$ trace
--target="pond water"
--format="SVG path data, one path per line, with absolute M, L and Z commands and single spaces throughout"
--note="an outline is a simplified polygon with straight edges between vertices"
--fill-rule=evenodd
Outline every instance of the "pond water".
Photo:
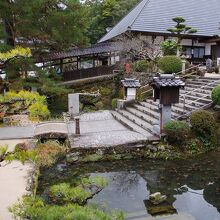
M 126 212 L 127 219 L 132 220 L 170 219 L 171 220 L 177 219 L 182 220 L 220 220 L 220 152 L 212 152 L 212 153 L 188 160 L 180 161 L 137 160 L 84 164 L 86 165 L 68 167 L 68 170 L 57 172 L 55 167 L 49 170 L 43 171 L 39 183 L 39 188 L 38 193 L 44 195 L 50 185 L 65 182 L 74 183 L 75 179 L 84 176 L 103 176 L 107 178 L 109 182 L 108 186 L 91 200 L 88 202 L 95 204 L 102 209 L 107 210 L 109 208 Z M 149 213 L 149 195 L 156 192 L 160 192 L 168 197 L 168 206 L 175 210 L 175 214 L 166 216 L 162 216 L 152 217 Z

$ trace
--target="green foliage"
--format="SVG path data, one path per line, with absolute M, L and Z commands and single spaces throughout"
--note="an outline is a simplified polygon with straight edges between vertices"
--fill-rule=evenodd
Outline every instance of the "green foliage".
M 137 90 L 136 96 L 136 100 L 140 102 L 144 101 L 144 94 L 143 96 L 142 91 L 139 87 Z
M 38 71 L 37 74 L 37 81 L 35 84 L 36 88 L 37 87 L 41 94 L 45 94 L 48 96 L 61 96 L 67 94 L 71 91 L 63 86 L 59 85 L 58 84 L 59 79 L 56 74 L 54 77 L 54 73 L 48 70 L 45 71 Z
M 40 167 L 47 167 L 52 165 L 57 162 L 57 160 L 64 156 L 66 148 L 58 143 L 57 141 L 47 141 L 47 142 L 39 144 L 38 144 L 36 149 L 37 153 L 37 162 Z
M 13 58 L 16 57 L 30 57 L 32 55 L 31 52 L 30 48 L 25 48 L 17 46 L 17 47 L 14 48 L 6 52 L 0 52 L 0 61 L 3 62 L 8 61 L 8 60 Z
M 51 187 L 49 193 L 51 198 L 53 202 L 60 204 L 64 204 L 72 202 L 80 204 L 84 204 L 87 200 L 87 199 L 91 197 L 91 192 L 85 190 L 82 186 L 72 187 L 67 183 L 60 183 L 62 184 L 55 185 Z
M 137 62 L 133 63 L 133 67 L 134 71 L 139 72 L 147 72 L 149 68 L 149 62 L 146 60 L 138 60 L 140 61 L 135 61 Z
M 24 220 L 28 219 L 35 220 L 40 220 L 44 219 L 53 220 L 59 220 L 57 219 L 67 220 L 123 220 L 125 215 L 121 212 L 114 212 L 107 214 L 99 210 L 94 207 L 86 206 L 78 206 L 81 205 L 85 205 L 86 201 L 102 190 L 107 184 L 106 178 L 100 177 L 94 177 L 92 178 L 86 178 L 80 179 L 76 185 L 72 186 L 67 183 L 62 183 L 54 185 L 49 188 L 49 193 L 50 201 L 47 201 L 47 203 L 42 199 L 38 197 L 29 196 L 25 196 L 15 204 L 9 209 L 13 214 L 16 219 Z
M 32 120 L 42 120 L 46 119 L 50 116 L 50 112 L 47 107 L 47 106 L 39 102 L 37 102 L 33 104 L 28 108 L 29 114 L 29 118 Z
M 186 25 L 187 24 L 184 24 L 186 20 L 184 18 L 180 17 L 176 17 L 172 19 L 174 23 L 175 22 L 176 23 L 174 27 L 172 28 L 167 29 L 167 31 L 171 32 L 171 33 L 176 35 L 177 37 L 177 56 L 181 55 L 180 54 L 180 50 L 179 52 L 180 46 L 180 44 L 182 39 L 182 35 L 187 34 L 192 34 L 197 32 L 197 30 L 191 27 Z
M 103 1 L 91 0 L 86 0 L 85 3 L 86 6 L 89 14 L 90 22 L 87 35 L 88 35 L 91 43 L 96 43 L 106 32 L 106 28 L 110 27 L 110 28 L 114 26 L 123 16 L 127 14 L 127 12 L 139 2 L 138 0 L 107 0 Z
M 10 162 L 14 160 L 18 160 L 19 161 L 23 164 L 27 161 L 33 162 L 35 163 L 37 159 L 37 154 L 36 150 L 32 149 L 27 149 L 29 150 L 18 148 L 18 147 L 12 152 L 7 154 L 5 158 L 6 161 Z
M 97 209 L 93 207 L 87 206 L 83 207 L 75 204 L 69 204 L 64 206 L 50 205 L 45 204 L 43 200 L 39 198 L 34 198 L 30 196 L 26 196 L 21 200 L 20 200 L 14 205 L 10 208 L 10 212 L 12 212 L 14 216 L 15 217 L 20 219 L 21 220 L 29 219 L 34 220 L 56 220 L 60 219 L 65 220 L 123 220 L 124 216 L 121 212 L 117 213 L 105 214 L 104 212 Z
M 17 99 L 24 99 L 24 103 L 26 108 L 27 108 L 31 105 L 36 102 L 44 104 L 46 104 L 46 98 L 45 96 L 41 96 L 40 94 L 36 92 L 33 92 L 22 90 L 21 91 L 17 93 L 13 91 L 11 91 L 7 92 L 4 96 L 0 96 L 0 100 L 3 102 L 10 102 Z
M 94 185 L 98 187 L 103 188 L 107 186 L 108 185 L 108 181 L 103 177 L 97 176 L 96 177 L 86 178 L 82 178 L 80 181 L 83 186 L 89 187 L 90 185 Z
M 192 28 L 193 27 L 186 26 L 184 23 L 187 21 L 184 18 L 180 17 L 176 17 L 172 19 L 176 24 L 174 27 L 175 28 L 170 28 L 166 30 L 172 33 L 177 34 L 178 36 L 182 34 L 186 34 L 195 33 L 197 32 L 197 30 Z
M 104 105 L 102 101 L 100 101 L 95 104 L 95 105 L 98 110 L 100 110 L 104 109 Z
M 62 3 L 63 7 L 62 8 L 57 0 L 51 0 L 46 2 L 43 0 L 21 0 L 19 1 L 0 1 L 0 20 L 8 22 L 3 22 L 3 27 L 6 31 L 5 36 L 7 44 L 13 46 L 16 44 L 15 39 L 22 38 L 22 43 L 29 40 L 34 42 L 33 46 L 59 50 L 65 48 L 67 48 L 72 45 L 83 45 L 87 40 L 85 35 L 88 25 L 87 9 L 77 0 L 68 0 Z
M 212 96 L 212 100 L 215 105 L 220 105 L 220 86 L 216 86 L 212 91 L 211 98 Z
M 208 150 L 212 147 L 216 147 L 217 145 L 217 125 L 215 120 L 213 116 L 210 112 L 203 110 L 199 110 L 201 111 L 197 111 L 192 114 L 190 120 L 192 128 L 193 133 L 199 138 L 201 139 L 206 149 Z
M 5 158 L 6 161 L 10 162 L 14 160 L 18 160 L 24 164 L 27 161 L 33 162 L 35 164 L 39 167 L 48 167 L 52 165 L 57 162 L 57 160 L 64 156 L 65 154 L 65 147 L 59 144 L 58 142 L 54 141 L 48 141 L 42 144 L 38 144 L 36 148 L 34 149 L 29 149 L 24 143 L 16 145 L 16 146 L 13 152 L 8 153 Z
M 181 71 L 182 67 L 182 62 L 180 58 L 176 56 L 165 56 L 161 58 L 160 58 L 158 62 L 158 65 L 161 70 L 165 73 L 168 74 L 177 73 Z
M 6 154 L 8 149 L 8 146 L 0 146 L 0 163 L 3 159 L 4 160 Z
M 95 153 L 93 154 L 88 155 L 81 160 L 84 162 L 96 162 L 100 161 L 103 157 L 103 156 Z
M 117 100 L 119 99 L 115 98 L 113 99 L 112 100 L 112 109 L 116 109 L 117 107 Z
M 162 42 L 161 43 L 161 48 L 163 52 L 164 57 L 165 56 L 172 55 L 176 55 L 177 50 L 178 46 L 178 43 L 174 40 L 166 40 Z
M 104 96 L 109 96 L 112 92 L 110 88 L 105 87 L 101 87 L 100 90 L 101 95 Z
M 190 132 L 190 129 L 187 123 L 179 121 L 173 121 L 175 120 L 171 121 L 166 124 L 165 123 L 164 129 L 167 136 L 167 140 L 172 144 L 177 144 L 181 145 L 185 143 L 188 140 Z
M 15 102 L 16 107 L 17 107 L 23 111 L 25 109 L 29 111 L 29 118 L 35 120 L 40 120 L 48 118 L 50 115 L 50 113 L 47 107 L 46 102 L 46 97 L 44 96 L 42 96 L 39 94 L 40 93 L 21 90 L 21 91 L 17 93 L 12 91 L 6 93 L 5 96 L 0 96 L 0 101 L 3 102 L 12 102 L 18 100 L 25 100 L 21 102 Z

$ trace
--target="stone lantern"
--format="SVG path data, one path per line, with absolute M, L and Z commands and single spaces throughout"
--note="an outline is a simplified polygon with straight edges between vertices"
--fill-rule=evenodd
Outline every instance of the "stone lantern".
M 139 80 L 128 78 L 123 79 L 125 80 L 121 80 L 122 85 L 124 89 L 124 100 L 129 101 L 135 100 L 136 98 L 137 88 L 140 88 L 141 86 L 140 82 L 139 81 Z
M 154 94 L 154 101 L 160 100 L 159 101 L 159 106 L 160 116 L 159 125 L 154 128 L 155 131 L 161 135 L 163 132 L 164 125 L 171 120 L 171 108 L 172 104 L 180 103 L 179 102 L 179 98 L 180 88 L 184 88 L 185 84 L 179 77 L 175 77 L 175 75 L 173 74 L 161 74 L 156 77 L 154 77 L 150 84 L 153 88 Z

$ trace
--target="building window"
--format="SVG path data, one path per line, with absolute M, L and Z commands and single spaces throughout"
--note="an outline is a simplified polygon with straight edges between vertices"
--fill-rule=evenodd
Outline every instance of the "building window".
M 197 47 L 183 46 L 182 49 L 183 47 L 183 51 L 184 55 L 188 57 L 188 58 L 192 58 L 192 54 L 194 54 L 194 58 L 198 58 L 203 59 L 205 54 L 205 47 Z

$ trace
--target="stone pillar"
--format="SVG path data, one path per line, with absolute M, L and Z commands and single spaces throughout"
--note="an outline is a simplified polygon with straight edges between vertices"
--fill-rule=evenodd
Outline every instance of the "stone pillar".
M 71 119 L 75 118 L 73 117 L 79 114 L 79 94 L 75 93 L 76 94 L 68 94 L 68 108 Z
M 186 70 L 186 60 L 184 58 L 182 61 L 182 73 L 185 74 Z
M 171 105 L 162 105 L 160 111 L 160 132 L 162 135 L 164 127 L 164 126 L 167 122 L 171 121 Z
M 78 117 L 73 118 L 75 119 L 75 135 L 80 135 L 80 118 Z

